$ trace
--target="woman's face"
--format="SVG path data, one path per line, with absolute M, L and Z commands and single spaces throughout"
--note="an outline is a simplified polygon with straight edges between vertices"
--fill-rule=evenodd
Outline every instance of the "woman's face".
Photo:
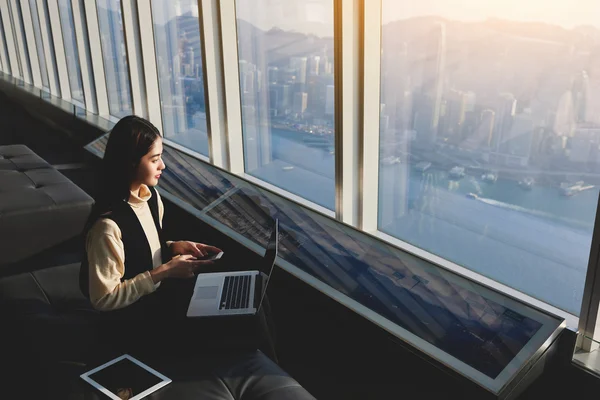
M 165 165 L 162 159 L 162 155 L 163 149 L 162 140 L 159 136 L 154 142 L 149 152 L 141 159 L 136 172 L 136 176 L 132 185 L 132 189 L 138 188 L 142 184 L 149 186 L 157 186 L 161 173 L 165 169 Z

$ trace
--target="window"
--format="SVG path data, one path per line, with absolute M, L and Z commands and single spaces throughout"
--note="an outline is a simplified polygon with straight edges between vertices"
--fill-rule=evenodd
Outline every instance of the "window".
M 245 167 L 247 173 L 331 210 L 335 209 L 335 181 L 333 39 L 333 4 L 331 0 L 279 2 L 236 0 L 240 92 L 241 97 Z
M 21 63 L 21 58 L 19 55 L 19 48 L 17 45 L 17 33 L 15 29 L 15 22 L 13 19 L 10 1 L 6 1 L 7 8 L 4 9 L 7 11 L 8 16 L 3 13 L 2 17 L 4 20 L 5 24 L 8 28 L 12 34 L 13 39 L 13 43 L 15 50 L 15 56 L 17 60 L 17 67 L 19 70 L 19 74 L 17 78 L 23 79 L 23 66 Z
M 110 114 L 115 117 L 121 117 L 132 114 L 132 106 L 131 91 L 129 79 L 129 70 L 126 51 L 121 5 L 120 0 L 98 0 L 97 3 L 102 52 L 104 63 L 109 102 Z
M 170 0 L 153 0 L 152 5 L 157 67 L 159 81 L 164 137 L 207 156 L 209 155 L 204 90 L 203 68 L 201 48 L 197 0 L 183 0 L 174 2 Z
M 72 99 L 81 103 L 85 102 L 84 97 L 81 70 L 74 26 L 71 0 L 59 0 L 59 10 L 63 36 L 63 40 L 65 48 L 65 54 L 67 61 L 67 69 L 68 73 Z
M 20 37 L 15 37 L 17 44 L 19 53 L 23 55 L 25 59 L 23 68 L 26 68 L 27 77 L 28 75 L 30 80 L 32 75 L 31 69 L 31 65 L 28 52 L 27 51 L 28 46 L 25 31 L 22 13 L 20 1 L 14 1 L 13 5 L 17 8 L 13 11 L 17 11 L 18 19 L 18 32 L 16 33 Z M 9 1 L 9 7 L 11 4 Z
M 470 8 L 461 9 L 441 0 L 430 2 L 425 6 L 408 8 L 393 0 L 383 0 L 381 77 L 379 230 L 577 315 L 580 310 L 584 280 L 588 262 L 600 180 L 600 51 L 591 41 L 571 42 L 574 26 L 599 25 L 585 14 L 570 14 L 567 1 L 554 2 L 566 12 L 550 19 L 534 18 L 541 14 L 535 5 L 522 3 L 521 7 L 530 22 L 511 19 L 510 8 L 491 3 L 482 9 L 475 0 Z
M 53 81 L 56 82 L 56 93 L 52 93 L 57 96 L 61 96 L 60 90 L 58 74 L 54 44 L 49 16 L 48 1 L 42 2 L 43 6 L 43 13 L 38 15 L 40 19 L 40 24 L 41 22 L 43 30 L 45 25 L 45 35 L 47 39 L 49 49 L 49 53 L 51 56 L 46 58 L 47 62 L 48 72 L 49 76 L 53 76 Z
M 3 20 L 4 16 L 0 14 L 0 27 L 2 38 L 2 50 L 5 63 L 3 63 L 3 71 L 8 72 L 6 73 L 12 74 L 9 57 L 7 48 L 8 46 L 6 37 L 4 29 L 4 22 Z
M 40 66 L 40 71 L 42 82 L 42 87 L 47 90 L 49 90 L 49 78 L 44 51 L 44 48 L 41 35 L 40 19 L 39 17 L 36 0 L 29 0 L 30 9 L 32 18 L 33 28 L 35 40 L 35 45 L 37 53 Z

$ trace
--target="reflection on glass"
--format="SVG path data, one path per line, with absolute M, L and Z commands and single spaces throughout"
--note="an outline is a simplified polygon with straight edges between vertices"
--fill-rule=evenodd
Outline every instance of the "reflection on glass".
M 240 85 L 242 110 L 245 165 L 246 172 L 263 180 L 332 210 L 335 202 L 334 130 L 333 19 L 333 0 L 312 1 L 308 3 L 295 0 L 273 6 L 267 1 L 236 0 Z
M 163 129 L 165 137 L 207 156 L 209 155 L 202 64 L 197 0 L 183 0 L 177 1 L 153 0 L 152 5 L 157 64 L 160 88 Z
M 523 4 L 523 15 L 533 22 L 516 21 L 499 2 L 476 2 L 459 10 L 440 0 L 408 8 L 393 0 L 383 0 L 381 85 L 379 229 L 387 233 L 575 314 L 579 314 L 600 185 L 600 26 L 595 20 L 587 26 L 586 14 L 571 14 L 567 0 L 552 5 L 566 12 L 545 21 L 538 6 L 531 3 Z M 571 38 L 589 30 L 589 40 L 574 42 Z
M 39 62 L 42 82 L 42 88 L 49 90 L 49 77 L 46 62 L 43 44 L 41 34 L 40 21 L 37 6 L 37 0 L 29 0 L 29 4 L 31 13 L 35 42 L 36 49 Z
M 131 92 L 129 78 L 129 69 L 127 59 L 121 7 L 121 0 L 98 0 L 97 4 L 99 25 L 102 49 L 102 55 L 103 55 L 108 93 L 110 114 L 116 117 L 121 117 L 132 114 L 132 107 Z
M 12 73 L 7 50 L 7 42 L 4 29 L 4 24 L 3 17 L 0 13 L 0 27 L 2 38 L 2 47 L 1 51 L 3 51 L 4 60 L 6 61 L 3 65 L 3 70 L 11 75 Z
M 84 103 L 84 97 L 80 63 L 76 39 L 76 35 L 74 27 L 73 14 L 71 0 L 59 0 L 58 3 L 63 36 L 63 40 L 65 48 L 65 54 L 67 61 L 67 69 L 69 77 L 69 81 L 71 90 L 71 95 L 74 100 Z

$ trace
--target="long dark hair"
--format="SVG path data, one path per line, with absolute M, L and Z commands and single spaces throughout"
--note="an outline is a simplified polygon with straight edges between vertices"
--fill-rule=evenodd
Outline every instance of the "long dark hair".
M 88 231 L 100 215 L 112 210 L 117 202 L 128 200 L 130 195 L 130 187 L 142 158 L 149 152 L 155 142 L 161 135 L 159 131 L 152 123 L 138 116 L 131 115 L 121 118 L 111 131 L 102 162 L 97 174 L 97 187 L 96 202 L 85 226 L 84 233 Z

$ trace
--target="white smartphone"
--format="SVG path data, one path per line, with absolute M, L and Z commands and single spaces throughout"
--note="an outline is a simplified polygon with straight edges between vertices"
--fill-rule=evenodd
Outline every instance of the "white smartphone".
M 221 258 L 223 256 L 224 252 L 222 251 L 216 254 L 212 254 L 202 258 L 199 259 L 201 260 L 217 260 Z

